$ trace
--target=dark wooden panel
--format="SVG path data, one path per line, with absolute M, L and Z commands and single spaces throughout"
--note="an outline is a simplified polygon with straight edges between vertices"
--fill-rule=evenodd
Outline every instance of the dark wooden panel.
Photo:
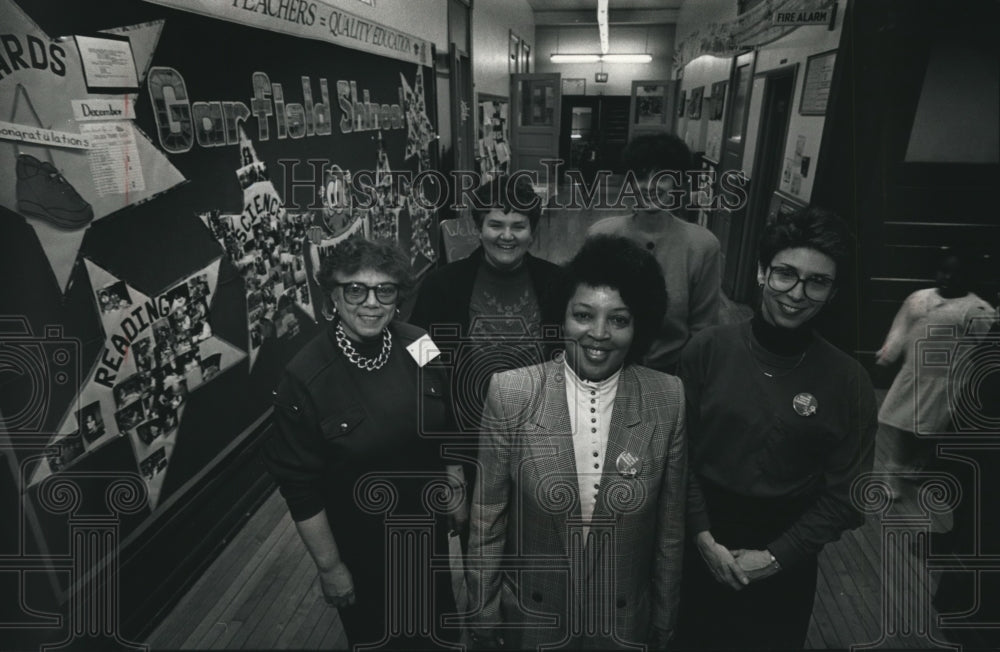
M 1000 176 L 1000 165 L 987 163 L 902 163 L 891 172 L 887 181 L 895 185 L 906 187 L 931 188 L 946 188 L 950 191 L 967 187 L 980 187 L 993 185 Z M 955 201 L 961 201 L 962 197 L 957 197 Z
M 897 222 L 889 221 L 884 224 L 882 230 L 886 244 L 906 244 L 939 247 L 947 246 L 986 250 L 1000 248 L 1000 222 L 986 223 L 977 223 L 973 218 L 963 223 L 929 222 Z
M 898 221 L 961 223 L 994 223 L 996 189 L 991 185 L 986 186 L 967 186 L 956 188 L 943 189 L 939 187 L 887 187 L 888 195 L 886 221 Z
M 920 279 L 925 278 L 933 278 L 941 252 L 941 248 L 915 245 L 897 245 L 887 244 L 882 249 L 882 254 L 873 266 L 874 276 L 879 277 L 906 278 Z

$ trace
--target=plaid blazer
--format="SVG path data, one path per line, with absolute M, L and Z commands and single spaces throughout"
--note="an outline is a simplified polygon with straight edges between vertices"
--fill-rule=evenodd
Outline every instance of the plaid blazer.
M 479 473 L 472 504 L 470 545 L 466 563 L 474 632 L 499 634 L 511 649 L 535 649 L 544 643 L 589 648 L 647 642 L 652 624 L 671 634 L 676 620 L 683 552 L 687 463 L 683 387 L 679 378 L 636 365 L 628 365 L 621 374 L 613 410 L 598 497 L 587 538 L 583 537 L 579 492 L 563 366 L 554 361 L 494 375 L 485 404 L 479 456 Z M 640 461 L 636 475 L 620 472 L 615 461 L 628 452 Z

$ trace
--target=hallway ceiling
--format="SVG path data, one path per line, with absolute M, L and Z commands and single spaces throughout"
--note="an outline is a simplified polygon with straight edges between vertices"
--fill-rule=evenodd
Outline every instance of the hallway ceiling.
M 569 11 L 592 10 L 596 12 L 597 0 L 527 0 L 534 11 Z M 683 5 L 684 0 L 609 0 L 609 11 L 619 10 L 678 9 Z

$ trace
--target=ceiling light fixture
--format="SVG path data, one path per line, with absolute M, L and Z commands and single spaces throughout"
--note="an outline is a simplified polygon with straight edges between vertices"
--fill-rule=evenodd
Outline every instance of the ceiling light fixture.
M 609 63 L 650 63 L 652 60 L 652 56 L 647 53 L 642 54 L 606 54 L 601 57 L 601 61 Z
M 595 63 L 601 60 L 601 55 L 595 54 L 550 54 L 550 61 L 553 63 Z
M 599 62 L 610 63 L 649 63 L 653 60 L 651 54 L 604 54 L 606 55 L 580 53 L 576 54 L 555 54 L 550 54 L 550 61 L 553 63 L 595 63 Z

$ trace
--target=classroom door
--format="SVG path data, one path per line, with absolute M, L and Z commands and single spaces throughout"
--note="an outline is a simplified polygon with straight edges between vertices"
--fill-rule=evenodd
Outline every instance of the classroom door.
M 511 75 L 512 118 L 511 123 L 511 141 L 513 161 L 512 173 L 520 170 L 537 171 L 540 185 L 546 184 L 546 171 L 542 161 L 546 159 L 558 159 L 561 110 L 561 77 L 559 73 L 526 73 Z M 555 195 L 557 179 L 548 180 L 554 187 L 545 189 L 547 198 Z

